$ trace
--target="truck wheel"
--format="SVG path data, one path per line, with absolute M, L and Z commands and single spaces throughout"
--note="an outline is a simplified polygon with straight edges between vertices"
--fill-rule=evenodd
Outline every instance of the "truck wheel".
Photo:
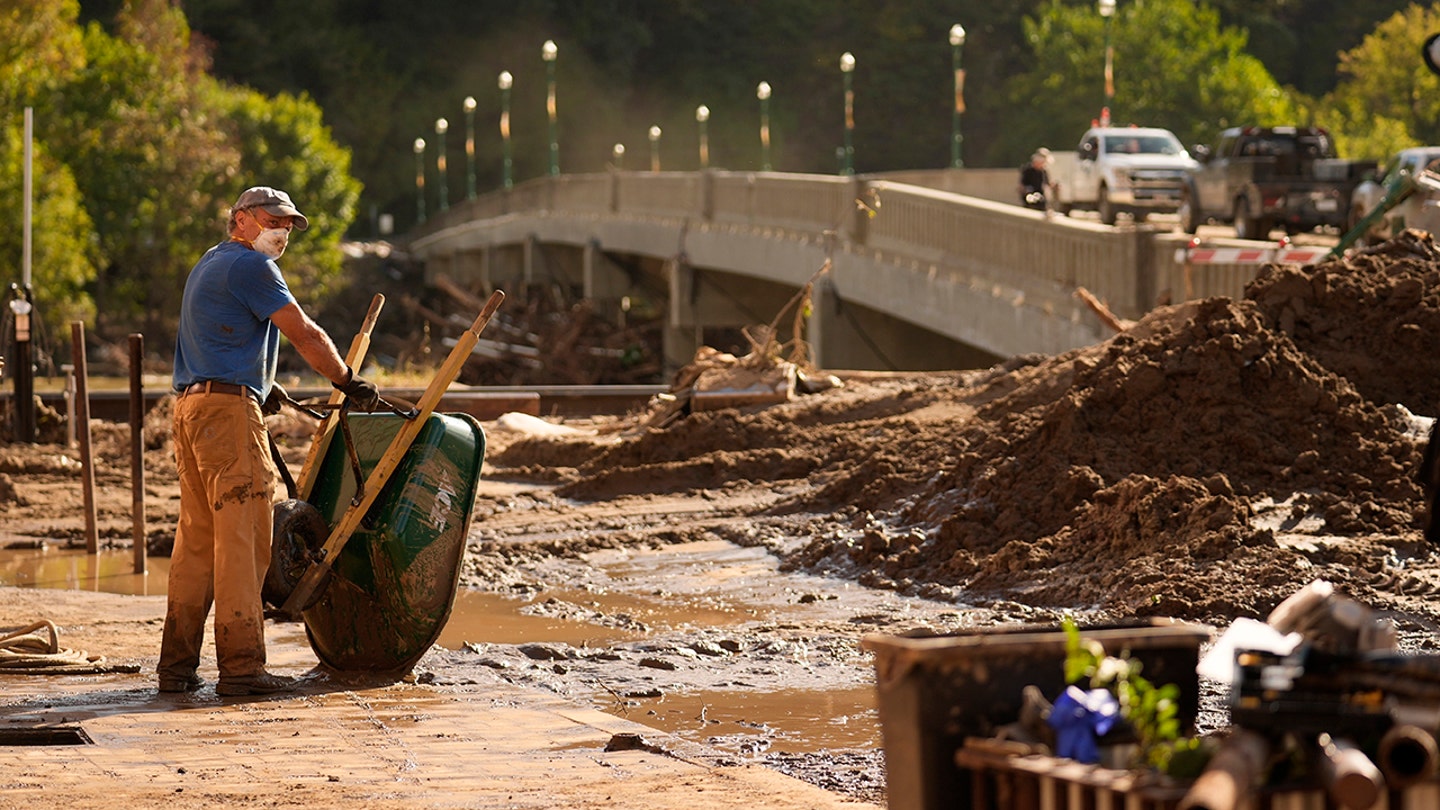
M 1107 225 L 1115 225 L 1117 218 L 1117 212 L 1113 204 L 1110 202 L 1107 187 L 1103 184 L 1099 187 L 1097 201 L 1097 209 L 1101 222 Z
M 1236 201 L 1234 216 L 1234 224 L 1236 232 L 1238 238 L 1252 240 L 1264 239 L 1268 232 L 1264 233 L 1259 232 L 1263 224 L 1260 219 L 1251 215 L 1247 199 L 1242 198 Z
M 1183 233 L 1194 234 L 1198 228 L 1199 222 L 1193 198 L 1189 189 L 1183 188 L 1181 194 L 1177 213 L 1179 221 L 1179 227 Z

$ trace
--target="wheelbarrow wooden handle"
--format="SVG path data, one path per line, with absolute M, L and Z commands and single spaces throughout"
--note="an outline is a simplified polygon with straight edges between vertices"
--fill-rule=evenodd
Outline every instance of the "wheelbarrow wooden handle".
M 310 602 L 315 591 L 325 579 L 325 574 L 403 459 L 413 442 L 468 359 L 483 329 L 505 298 L 503 291 L 495 290 L 470 328 L 461 335 L 416 405 L 416 417 L 403 422 L 399 430 L 366 479 L 364 497 L 346 509 L 316 556 L 318 560 L 309 566 L 282 608 L 285 613 L 295 617 Z
M 330 442 L 337 424 L 338 415 L 333 411 L 326 415 L 312 442 L 296 482 L 296 498 L 308 501 L 318 474 L 319 462 Z M 359 369 L 363 364 L 369 348 L 372 332 L 385 300 L 384 295 L 376 293 L 360 329 L 353 340 L 346 356 L 346 363 L 351 369 Z M 337 390 L 332 390 L 328 402 L 336 406 L 343 400 L 344 394 Z

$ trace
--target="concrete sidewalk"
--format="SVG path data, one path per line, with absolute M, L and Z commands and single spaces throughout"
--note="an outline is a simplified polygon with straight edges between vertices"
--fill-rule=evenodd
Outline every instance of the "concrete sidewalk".
M 187 808 L 307 807 L 388 808 L 720 808 L 817 810 L 871 808 L 758 765 L 750 765 L 630 721 L 509 684 L 487 669 L 466 673 L 463 684 L 442 686 L 420 682 L 358 683 L 315 675 L 293 694 L 262 698 L 220 698 L 214 692 L 213 652 L 208 651 L 200 673 L 208 684 L 193 694 L 163 695 L 156 692 L 152 658 L 106 655 L 109 662 L 139 667 L 139 672 L 95 675 L 0 675 L 0 808 L 150 808 L 171 805 Z M 110 635 L 157 642 L 164 598 L 68 592 L 61 643 L 80 636 L 92 651 Z M 307 672 L 316 662 L 297 625 L 268 627 L 272 670 L 292 674 Z M 0 588 L 0 628 L 25 624 L 15 613 L 35 592 Z M 34 729 L 51 729 L 50 744 L 24 744 Z M 54 744 L 55 729 L 87 739 L 90 743 Z

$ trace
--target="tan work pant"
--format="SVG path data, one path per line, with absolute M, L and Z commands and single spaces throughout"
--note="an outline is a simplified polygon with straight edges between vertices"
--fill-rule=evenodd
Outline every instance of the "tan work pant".
M 173 437 L 182 499 L 168 581 L 168 602 L 157 674 L 162 678 L 188 678 L 199 665 L 205 623 L 212 604 L 215 608 L 214 631 L 220 678 L 244 678 L 263 671 L 266 660 L 261 589 L 270 558 L 275 482 L 279 476 L 269 453 L 267 436 L 258 404 L 249 397 L 215 392 L 179 395 L 173 409 Z

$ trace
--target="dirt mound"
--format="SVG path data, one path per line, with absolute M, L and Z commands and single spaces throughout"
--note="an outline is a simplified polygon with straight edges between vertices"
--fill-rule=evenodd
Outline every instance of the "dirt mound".
M 1383 603 L 1395 604 L 1393 561 L 1429 558 L 1418 533 L 1423 494 L 1415 479 L 1424 437 L 1410 413 L 1431 411 L 1440 390 L 1440 355 L 1424 352 L 1420 339 L 1440 328 L 1440 256 L 1427 236 L 1409 234 L 1348 261 L 1263 269 L 1243 300 L 1211 299 L 1162 308 L 1103 343 L 1052 357 L 1024 357 L 984 372 L 854 380 L 842 389 L 772 407 L 695 413 L 669 427 L 588 449 L 541 438 L 513 446 L 496 463 L 521 468 L 528 460 L 572 458 L 562 495 L 583 499 L 732 486 L 794 487 L 783 504 L 754 517 L 759 522 L 806 516 L 808 543 L 792 557 L 792 565 L 842 573 L 868 583 L 932 592 L 939 587 L 967 600 L 1012 599 L 1033 605 L 1102 607 L 1121 614 L 1162 613 L 1202 619 L 1263 614 L 1305 582 L 1321 575 Z M 1412 564 L 1406 569 L 1417 592 L 1440 591 L 1440 579 Z M 816 531 L 817 514 L 831 527 Z
M 1364 396 L 1380 403 L 1404 404 L 1410 411 L 1433 416 L 1440 412 L 1440 352 L 1434 351 L 1433 338 L 1440 333 L 1440 254 L 1430 234 L 1409 229 L 1394 240 L 1336 261 L 1302 269 L 1291 266 L 1270 265 L 1247 287 L 1246 298 L 1254 300 L 1273 323 L 1326 368 L 1349 379 Z

